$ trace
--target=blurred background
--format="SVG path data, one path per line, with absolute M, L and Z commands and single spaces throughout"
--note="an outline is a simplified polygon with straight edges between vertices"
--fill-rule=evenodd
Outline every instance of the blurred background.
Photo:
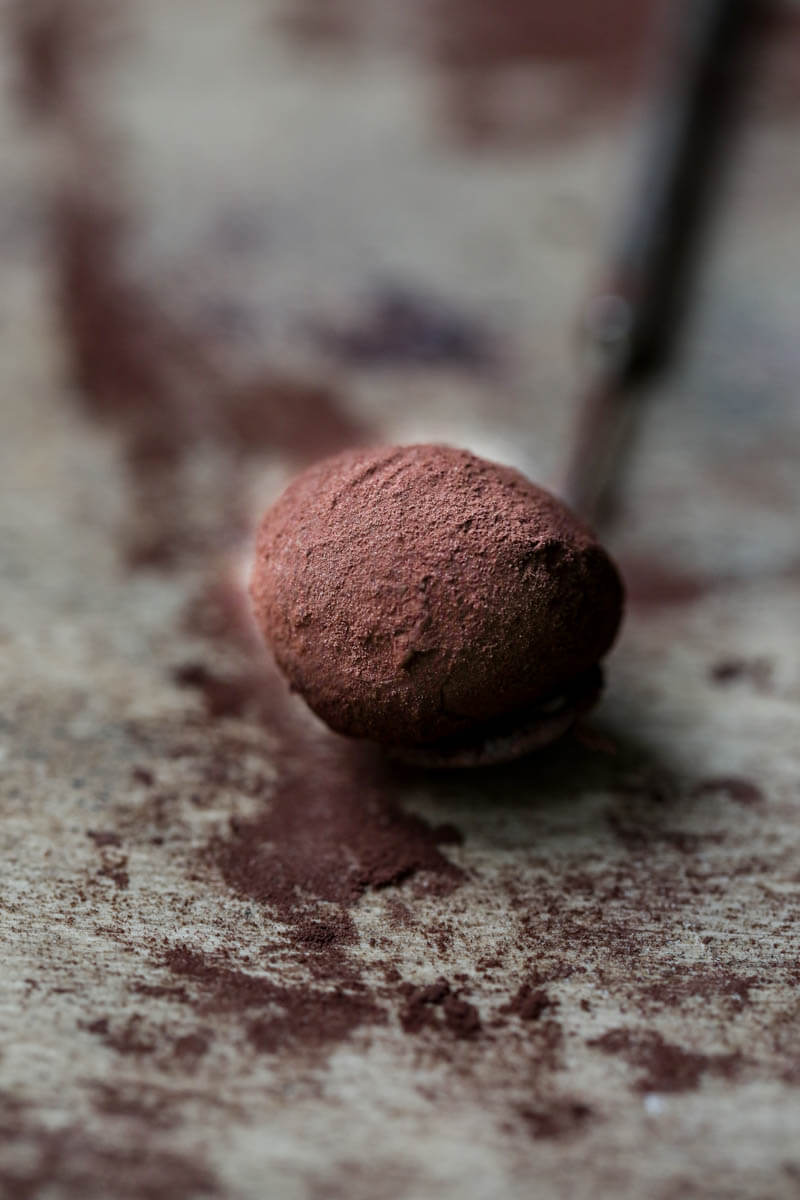
M 359 440 L 447 440 L 516 464 L 540 481 L 558 485 L 569 450 L 583 377 L 577 335 L 581 313 L 641 201 L 633 191 L 648 106 L 666 71 L 667 25 L 691 24 L 679 5 L 617 1 L 598 9 L 570 0 L 557 6 L 453 0 L 395 5 L 374 0 L 235 0 L 227 4 L 45 2 L 6 5 L 3 248 L 6 279 L 26 276 L 32 255 L 50 254 L 37 276 L 54 303 L 53 322 L 78 405 L 137 427 L 131 465 L 162 496 L 150 528 L 128 531 L 140 558 L 179 556 L 231 513 L 184 514 L 192 529 L 178 530 L 178 509 L 193 507 L 176 475 L 208 472 L 225 493 L 233 454 L 245 524 L 275 487 L 269 474 Z M 694 575 L 737 573 L 743 555 L 776 570 L 796 551 L 798 420 L 794 307 L 800 254 L 797 242 L 800 15 L 788 2 L 770 6 L 740 101 L 743 116 L 717 202 L 686 338 L 670 372 L 651 393 L 619 516 L 618 549 L 651 547 L 659 560 Z M 748 517 L 745 537 L 734 513 L 743 505 Z M 16 294 L 7 287 L 5 304 L 17 311 Z

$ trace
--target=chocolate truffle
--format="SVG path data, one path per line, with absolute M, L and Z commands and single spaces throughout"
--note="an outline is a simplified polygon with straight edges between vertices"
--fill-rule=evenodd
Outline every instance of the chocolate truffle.
M 256 619 L 291 685 L 329 726 L 340 733 L 399 747 L 422 762 L 445 761 L 465 765 L 512 757 L 560 734 L 600 691 L 598 660 L 611 647 L 621 619 L 623 590 L 616 568 L 591 532 L 554 497 L 516 471 L 444 445 L 416 445 L 350 451 L 317 464 L 295 479 L 264 517 L 259 531 L 251 591 Z

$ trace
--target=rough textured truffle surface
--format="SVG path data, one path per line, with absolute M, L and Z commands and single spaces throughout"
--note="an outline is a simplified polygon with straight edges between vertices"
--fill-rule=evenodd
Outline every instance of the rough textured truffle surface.
M 594 665 L 612 644 L 622 615 L 622 586 L 614 565 L 588 529 L 555 498 L 514 470 L 443 445 L 414 445 L 347 452 L 316 465 L 295 479 L 262 520 L 251 587 L 256 618 L 290 684 L 335 731 L 396 746 L 424 746 L 473 731 L 549 698 Z

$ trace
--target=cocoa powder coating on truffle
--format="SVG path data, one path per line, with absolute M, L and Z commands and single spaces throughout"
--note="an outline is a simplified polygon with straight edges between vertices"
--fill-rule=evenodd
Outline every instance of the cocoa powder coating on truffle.
M 290 683 L 329 726 L 342 733 L 400 747 L 426 746 L 473 731 L 552 697 L 596 663 L 612 644 L 622 615 L 622 585 L 614 565 L 588 529 L 555 498 L 514 470 L 443 445 L 417 445 L 346 452 L 317 464 L 296 478 L 262 519 L 250 591 L 257 621 Z

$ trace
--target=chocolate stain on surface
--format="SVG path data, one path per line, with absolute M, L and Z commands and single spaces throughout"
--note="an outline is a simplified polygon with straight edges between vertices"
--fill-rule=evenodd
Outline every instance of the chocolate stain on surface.
M 137 528 L 127 556 L 131 565 L 172 567 L 199 553 L 206 561 L 247 528 L 238 469 L 243 456 L 278 451 L 296 463 L 362 439 L 365 430 L 348 419 L 329 390 L 269 373 L 243 387 L 226 379 L 205 342 L 168 320 L 148 292 L 127 280 L 123 266 L 125 223 L 113 208 L 84 197 L 62 197 L 54 229 L 58 297 L 81 400 L 88 413 L 121 432 Z M 390 798 L 387 776 L 348 749 L 308 734 L 293 714 L 287 692 L 270 667 L 243 666 L 224 676 L 196 661 L 175 669 L 175 683 L 203 695 L 211 735 L 217 720 L 252 719 L 279 734 L 278 777 L 259 816 L 231 821 L 229 835 L 214 837 L 202 856 L 238 895 L 268 905 L 275 916 L 294 931 L 296 953 L 318 973 L 363 991 L 343 948 L 355 940 L 355 928 L 347 915 L 331 916 L 329 907 L 350 905 L 367 889 L 397 884 L 417 872 L 429 872 L 454 887 L 461 875 L 437 847 L 451 832 L 431 830 L 421 819 L 403 812 Z M 173 974 L 192 980 L 213 1009 L 277 1006 L 278 1014 L 253 1016 L 247 1035 L 260 1050 L 276 1050 L 287 1041 L 318 1046 L 347 1036 L 355 1026 L 382 1016 L 372 999 L 339 991 L 321 994 L 305 986 L 289 989 L 206 960 L 199 951 L 186 949 L 164 961 Z M 181 474 L 183 463 L 206 442 L 228 452 L 212 505 L 218 528 L 198 527 Z M 251 646 L 236 596 L 209 635 L 212 643 L 248 652 L 248 663 L 264 661 L 263 649 Z M 120 1053 L 147 1053 L 134 1025 L 102 1036 Z M 124 888 L 128 881 L 121 862 L 105 861 L 99 872 Z M 210 770 L 205 773 L 204 792 L 215 792 L 229 773 Z M 138 767 L 137 782 L 150 786 L 152 770 Z
M 518 1016 L 522 1021 L 537 1021 L 544 1012 L 557 1006 L 558 1002 L 552 999 L 544 989 L 531 982 L 524 982 L 509 1002 L 500 1009 L 501 1013 Z
M 35 1200 L 57 1185 L 58 1195 L 66 1200 L 102 1200 L 112 1194 L 118 1200 L 194 1200 L 198 1197 L 216 1197 L 222 1195 L 215 1177 L 195 1160 L 159 1147 L 151 1129 L 132 1134 L 128 1127 L 124 1135 L 110 1138 L 104 1125 L 102 1134 L 94 1139 L 84 1123 L 71 1122 L 54 1129 L 40 1123 L 29 1114 L 24 1103 L 13 1097 L 0 1097 L 0 1144 L 16 1151 L 0 1162 L 0 1191 L 16 1200 Z
M 659 0 L 613 0 L 599 8 L 573 0 L 557 6 L 520 0 L 500 0 L 489 7 L 481 0 L 434 0 L 405 6 L 404 21 L 382 23 L 381 31 L 392 47 L 420 59 L 437 71 L 442 97 L 441 112 L 450 131 L 469 146 L 538 144 L 562 137 L 580 128 L 585 119 L 630 96 L 641 73 L 641 63 L 648 36 L 660 7 Z M 287 5 L 280 26 L 299 42 L 323 49 L 359 48 L 362 38 L 374 35 L 374 7 L 364 0 L 338 1 L 332 13 L 316 0 L 297 0 Z M 562 69 L 568 80 L 558 107 L 541 110 L 540 96 L 531 85 L 542 67 Z
M 11 10 L 12 27 L 16 40 L 17 60 L 21 68 L 20 89 L 22 101 L 31 114 L 37 117 L 57 117 L 73 102 L 72 87 L 76 59 L 82 48 L 82 34 L 81 8 L 72 0 L 17 0 Z
M 628 602 L 631 608 L 645 612 L 696 603 L 711 591 L 720 586 L 720 580 L 691 575 L 676 568 L 671 568 L 654 560 L 627 557 L 623 556 L 620 561 Z
M 186 980 L 195 993 L 193 1002 L 207 1015 L 232 1015 L 244 1020 L 249 1040 L 257 1051 L 273 1053 L 287 1049 L 313 1049 L 343 1040 L 361 1025 L 381 1023 L 386 1015 L 360 981 L 356 969 L 343 970 L 344 960 L 324 948 L 325 965 L 334 968 L 330 978 L 335 986 L 324 989 L 303 985 L 290 986 L 276 983 L 267 976 L 251 974 L 185 945 L 178 945 L 167 950 L 162 961 L 172 974 Z
M 491 368 L 496 363 L 497 351 L 490 336 L 479 324 L 440 300 L 397 286 L 386 288 L 376 294 L 369 306 L 349 322 L 317 321 L 308 326 L 311 336 L 324 352 L 337 360 L 356 365 L 380 368 L 410 366 L 461 368 L 472 372 Z
M 246 609 L 246 597 L 234 592 L 225 597 L 223 580 L 217 580 L 205 604 L 194 604 L 188 617 L 206 629 L 214 626 L 213 607 L 220 613 L 224 640 L 237 647 L 248 663 L 260 661 L 258 668 L 242 665 L 242 672 L 221 677 L 198 662 L 178 669 L 180 684 L 200 691 L 211 720 L 250 711 L 279 737 L 274 758 L 279 777 L 266 796 L 264 811 L 250 818 L 232 818 L 228 834 L 211 840 L 205 860 L 213 865 L 236 894 L 268 905 L 284 923 L 296 923 L 304 914 L 304 902 L 350 906 L 367 890 L 385 888 L 421 872 L 436 877 L 440 889 L 451 890 L 463 876 L 438 847 L 461 839 L 452 826 L 431 827 L 419 817 L 402 811 L 392 796 L 397 785 L 390 768 L 378 754 L 330 735 L 311 722 L 262 650 Z
M 679 1007 L 693 1000 L 712 1001 L 721 1001 L 728 1011 L 737 1012 L 751 1004 L 751 989 L 763 981 L 756 975 L 743 976 L 719 966 L 686 966 L 667 973 L 660 979 L 642 989 L 641 997 L 654 1002 L 661 1007 Z
M 154 1032 L 146 1029 L 141 1014 L 133 1013 L 122 1023 L 113 1025 L 109 1017 L 101 1017 L 85 1026 L 86 1031 L 100 1038 L 106 1046 L 122 1056 L 134 1056 L 149 1055 L 156 1051 L 158 1045 Z
M 520 1105 L 517 1111 L 534 1139 L 565 1139 L 583 1131 L 587 1123 L 594 1115 L 592 1108 L 584 1102 L 576 1099 L 550 1097 L 544 1106 Z
M 719 659 L 709 668 L 709 679 L 715 684 L 726 687 L 736 684 L 748 684 L 757 691 L 767 694 L 772 691 L 773 664 L 770 659 L 762 657 L 747 658 L 737 657 Z
M 701 780 L 693 790 L 692 795 L 699 798 L 716 795 L 723 796 L 745 807 L 759 807 L 764 803 L 765 797 L 761 788 L 751 780 L 740 776 L 715 776 Z
M 734 1053 L 709 1055 L 684 1048 L 667 1041 L 657 1031 L 636 1031 L 621 1028 L 611 1030 L 599 1037 L 588 1041 L 588 1045 L 606 1054 L 621 1056 L 639 1072 L 634 1088 L 641 1093 L 674 1093 L 695 1090 L 706 1073 L 730 1079 L 735 1076 L 742 1062 L 740 1054 Z
M 165 568 L 228 548 L 241 539 L 249 528 L 236 474 L 244 458 L 279 453 L 295 464 L 303 464 L 337 449 L 367 440 L 367 429 L 348 414 L 337 394 L 325 385 L 266 369 L 244 384 L 226 377 L 208 340 L 170 319 L 150 291 L 125 277 L 126 223 L 121 205 L 75 194 L 62 196 L 56 208 L 53 233 L 57 299 L 81 403 L 90 415 L 117 428 L 123 435 L 124 456 L 132 495 L 133 528 L 128 536 L 127 558 L 131 565 Z M 212 446 L 225 457 L 214 487 L 214 504 L 207 507 L 194 505 L 181 473 L 188 458 L 205 446 Z

